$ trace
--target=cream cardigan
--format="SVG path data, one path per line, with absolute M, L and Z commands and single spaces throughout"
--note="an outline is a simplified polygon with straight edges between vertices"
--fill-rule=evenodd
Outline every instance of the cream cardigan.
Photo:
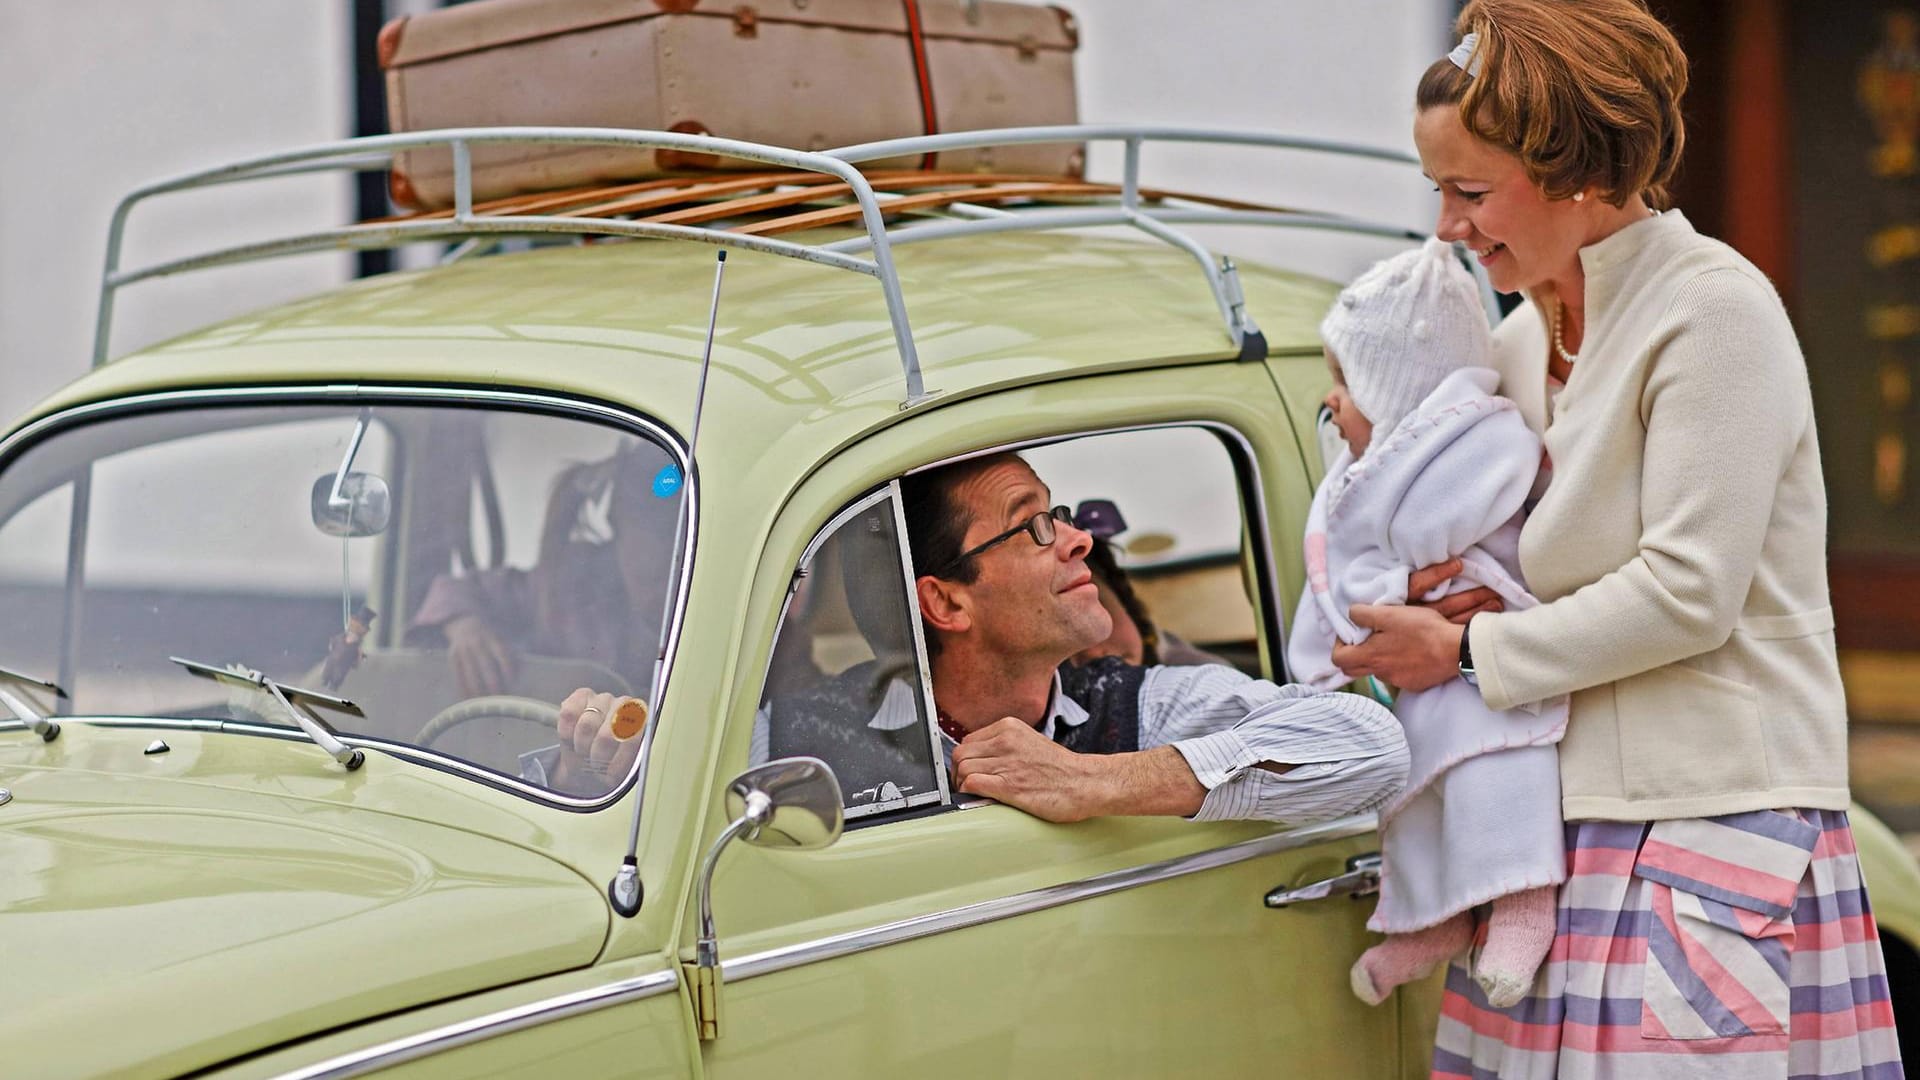
M 1552 483 L 1525 526 L 1519 546 L 1522 570 L 1541 607 L 1474 618 L 1471 643 L 1484 698 L 1495 710 L 1572 693 L 1570 725 L 1560 753 L 1565 818 L 1640 821 L 1786 807 L 1847 808 L 1846 721 L 1825 572 L 1826 503 L 1805 364 L 1783 306 L 1765 276 L 1730 248 L 1697 233 L 1681 214 L 1669 210 L 1584 248 L 1586 330 L 1578 362 L 1546 428 L 1546 337 L 1539 305 L 1555 303 L 1548 292 L 1506 318 L 1494 339 L 1502 387 L 1543 439 L 1554 468 Z

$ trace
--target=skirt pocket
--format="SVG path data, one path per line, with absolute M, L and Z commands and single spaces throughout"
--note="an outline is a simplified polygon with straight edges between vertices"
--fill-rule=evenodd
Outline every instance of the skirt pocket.
M 1633 875 L 1643 879 L 1650 913 L 1642 995 L 1641 1035 L 1647 1039 L 1700 1040 L 1786 1034 L 1791 1008 L 1788 966 L 1793 937 L 1793 904 L 1819 834 L 1817 826 L 1784 812 L 1761 811 L 1706 819 L 1682 819 L 1654 823 L 1636 859 Z

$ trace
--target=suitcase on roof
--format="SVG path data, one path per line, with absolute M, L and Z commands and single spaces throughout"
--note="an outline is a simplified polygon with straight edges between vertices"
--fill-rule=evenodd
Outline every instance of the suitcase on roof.
M 988 0 L 762 0 L 477 0 L 389 22 L 380 35 L 380 59 L 386 75 L 390 128 L 395 132 L 478 126 L 589 126 L 693 132 L 800 149 L 819 149 L 934 132 L 1076 122 L 1073 68 L 1078 26 L 1066 9 Z M 507 144 L 472 148 L 475 199 L 713 169 L 761 170 L 765 165 L 673 151 Z M 1084 160 L 1081 146 L 1058 144 L 990 148 L 871 163 L 865 166 L 1079 176 Z M 451 152 L 437 148 L 399 154 L 392 175 L 392 197 L 403 206 L 441 209 L 453 203 Z

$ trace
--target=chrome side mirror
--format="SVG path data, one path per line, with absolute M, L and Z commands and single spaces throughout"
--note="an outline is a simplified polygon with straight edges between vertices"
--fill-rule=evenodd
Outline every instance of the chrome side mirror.
M 315 481 L 311 495 L 311 519 L 319 531 L 330 536 L 353 538 L 377 535 L 387 528 L 391 518 L 392 504 L 390 489 L 386 481 L 377 474 L 356 473 L 324 474 Z
M 808 851 L 829 846 L 839 838 L 843 824 L 843 798 L 838 781 L 828 764 L 811 756 L 773 760 L 741 773 L 728 786 L 724 799 L 731 821 L 706 854 L 699 883 L 699 932 L 693 976 L 696 1018 L 702 1042 L 718 1038 L 719 1020 L 717 936 L 713 924 L 711 900 L 713 874 L 722 850 L 737 837 L 757 847 Z
M 816 758 L 800 757 L 771 761 L 741 774 L 728 786 L 725 803 L 730 819 L 749 819 L 753 825 L 741 834 L 746 842 L 758 847 L 808 850 L 829 846 L 838 839 L 843 825 L 841 789 L 829 766 Z

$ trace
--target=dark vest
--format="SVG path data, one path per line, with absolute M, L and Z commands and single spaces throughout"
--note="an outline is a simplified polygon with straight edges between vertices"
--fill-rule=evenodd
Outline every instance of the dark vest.
M 1088 711 L 1089 719 L 1077 726 L 1055 723 L 1055 742 L 1079 753 L 1110 754 L 1139 750 L 1139 697 L 1147 669 L 1129 664 L 1117 657 L 1107 657 L 1081 666 L 1063 664 L 1059 670 L 1062 691 Z
M 804 755 L 820 758 L 831 766 L 846 798 L 890 781 L 910 795 L 931 790 L 932 751 L 924 722 L 888 732 L 868 726 L 884 697 L 889 683 L 899 676 L 918 691 L 912 668 L 866 661 L 803 690 L 773 699 L 769 712 L 769 753 L 771 758 Z

